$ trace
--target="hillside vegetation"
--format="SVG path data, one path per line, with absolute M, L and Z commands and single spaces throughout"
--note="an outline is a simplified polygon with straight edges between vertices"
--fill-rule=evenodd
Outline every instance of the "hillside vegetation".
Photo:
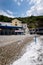
M 14 19 L 18 19 L 19 20 L 23 22 L 21 23 L 27 23 L 28 27 L 30 28 L 43 27 L 43 16 L 36 16 L 24 17 L 13 18 L 9 18 L 5 16 L 1 15 L 0 16 L 0 21 L 3 22 L 10 22 Z

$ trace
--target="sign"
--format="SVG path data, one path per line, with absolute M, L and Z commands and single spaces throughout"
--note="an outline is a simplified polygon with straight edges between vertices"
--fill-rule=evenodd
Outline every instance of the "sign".
M 15 30 L 15 32 L 25 32 L 22 30 Z

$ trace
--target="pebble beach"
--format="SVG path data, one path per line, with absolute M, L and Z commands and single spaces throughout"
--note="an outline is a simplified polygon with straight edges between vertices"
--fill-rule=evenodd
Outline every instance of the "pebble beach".
M 19 58 L 25 53 L 24 49 L 27 47 L 25 46 L 29 44 L 27 43 L 29 43 L 33 40 L 34 34 L 33 36 L 31 35 L 27 35 L 29 34 L 25 35 L 13 35 L 9 36 L 11 35 L 7 36 L 2 35 L 4 36 L 0 36 L 0 65 L 10 65 L 10 63 L 11 63 Z

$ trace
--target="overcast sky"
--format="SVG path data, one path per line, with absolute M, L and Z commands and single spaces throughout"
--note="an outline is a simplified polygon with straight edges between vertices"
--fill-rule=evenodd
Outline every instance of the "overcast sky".
M 10 17 L 22 17 L 34 15 L 35 16 L 43 15 L 43 0 L 0 0 L 0 15 L 4 15 Z

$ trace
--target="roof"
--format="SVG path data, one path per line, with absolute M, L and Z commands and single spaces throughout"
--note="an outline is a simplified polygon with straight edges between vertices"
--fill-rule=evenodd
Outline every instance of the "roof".
M 12 21 L 14 21 L 21 22 L 21 21 L 17 19 L 13 19 Z

